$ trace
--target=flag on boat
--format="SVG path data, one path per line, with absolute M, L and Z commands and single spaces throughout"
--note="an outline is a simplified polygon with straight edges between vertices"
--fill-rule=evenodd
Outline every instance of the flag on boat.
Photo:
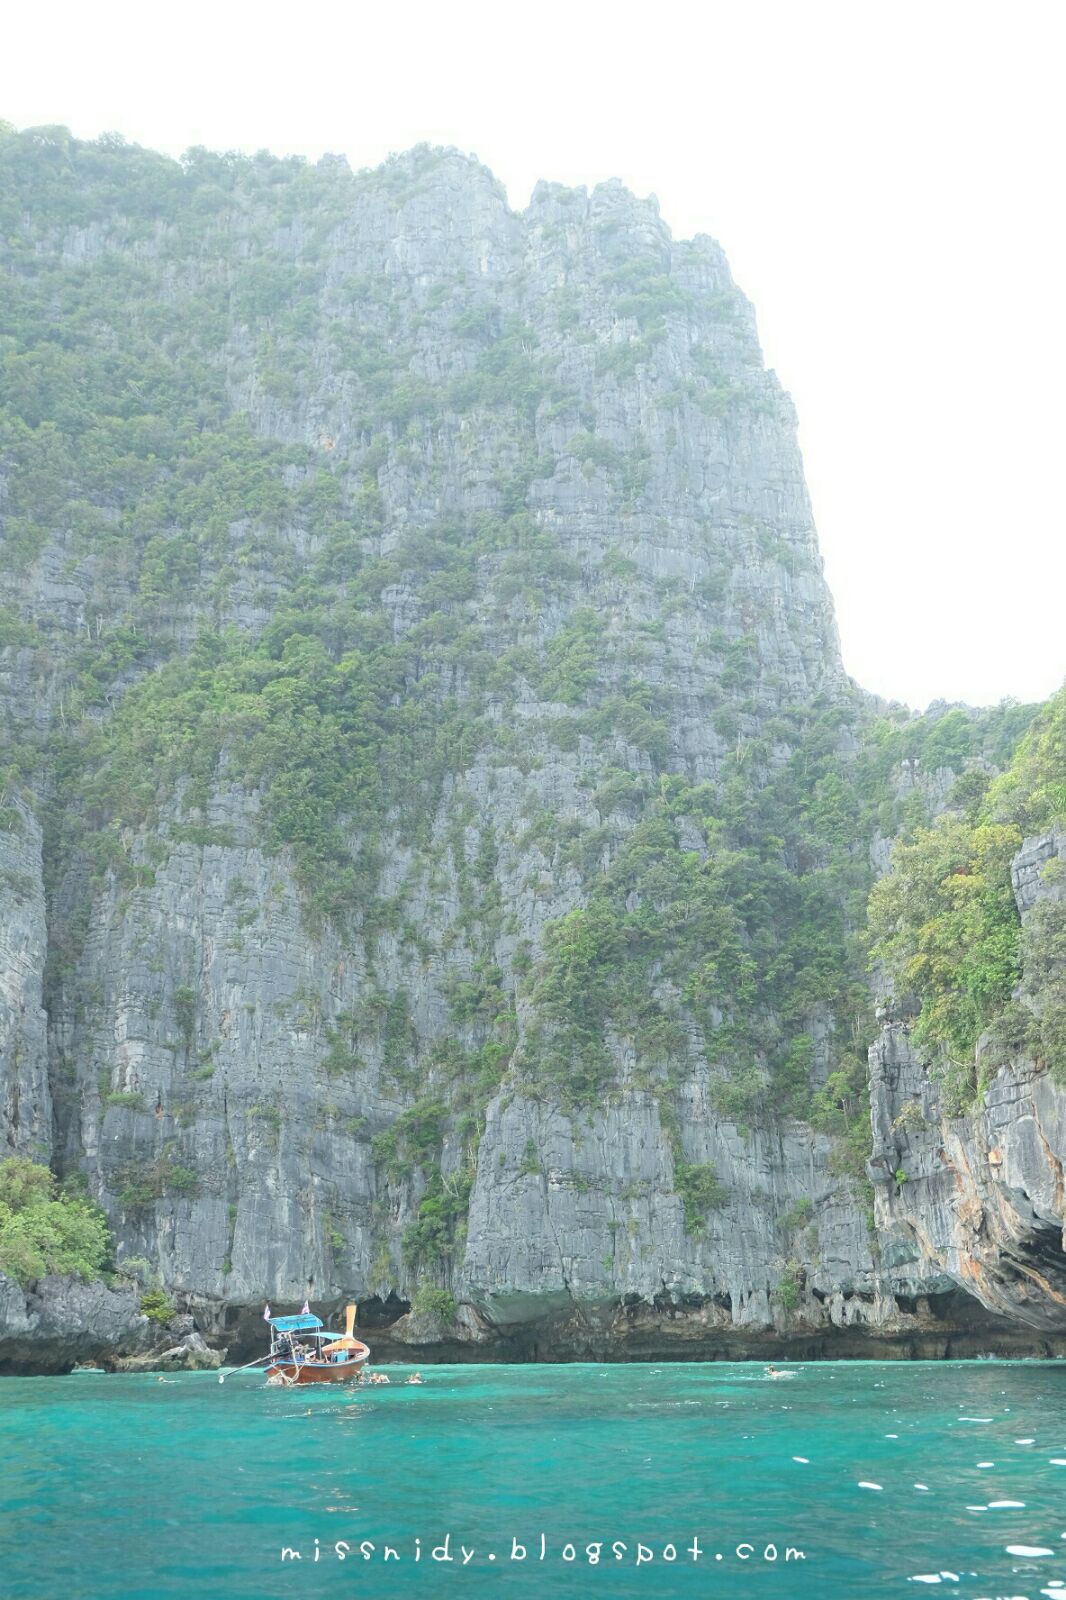
M 302 1315 L 310 1315 L 309 1304 L 306 1298 L 302 1308 Z
M 263 1314 L 263 1319 L 269 1322 L 271 1319 L 271 1309 L 268 1303 L 265 1307 Z

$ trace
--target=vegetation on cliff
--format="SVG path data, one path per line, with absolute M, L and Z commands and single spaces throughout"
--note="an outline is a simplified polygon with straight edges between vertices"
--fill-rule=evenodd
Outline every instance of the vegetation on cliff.
M 61 1189 L 49 1169 L 23 1157 L 10 1157 L 0 1162 L 0 1270 L 23 1285 L 50 1274 L 75 1275 L 87 1280 L 100 1277 L 110 1256 L 111 1240 L 105 1215 L 76 1190 Z
M 961 1110 L 989 1072 L 1011 1057 L 1031 1052 L 1061 1078 L 1066 1078 L 1066 902 L 1049 898 L 1032 909 L 1023 927 L 1011 881 L 1011 863 L 1025 836 L 1066 825 L 1066 693 L 1064 689 L 1041 710 L 1003 773 L 994 779 L 977 770 L 966 774 L 950 797 L 961 804 L 896 846 L 891 872 L 874 887 L 869 905 L 874 957 L 886 964 L 902 994 L 914 994 L 920 1006 L 913 1037 L 940 1060 L 949 1084 L 950 1104 Z M 1043 869 L 1050 880 L 1064 875 L 1065 864 L 1054 856 Z
M 881 956 L 922 993 L 924 1038 L 964 1056 L 1043 957 L 1027 955 L 1003 880 L 1012 843 L 1061 799 L 1046 730 L 986 795 L 974 772 L 1005 766 L 1033 709 L 875 713 L 841 671 L 786 402 L 761 364 L 746 306 L 708 242 L 678 247 L 633 197 L 552 190 L 525 233 L 489 175 L 453 152 L 415 151 L 373 172 L 194 151 L 177 163 L 108 139 L 0 128 L 0 463 L 4 549 L 0 650 L 7 670 L 0 791 L 32 807 L 44 826 L 55 1105 L 66 1151 L 77 1151 L 79 1117 L 96 1118 L 94 1184 L 131 1234 L 187 1202 L 220 1203 L 219 1273 L 232 1274 L 239 1201 L 281 1152 L 297 1087 L 315 1107 L 285 1181 L 326 1173 L 306 1211 L 337 1275 L 346 1259 L 343 1215 L 371 1215 L 375 1284 L 405 1273 L 439 1295 L 461 1254 L 488 1104 L 500 1089 L 574 1116 L 635 1088 L 658 1100 L 686 1232 L 698 1241 L 729 1198 L 676 1110 L 694 1080 L 742 1135 L 777 1118 L 803 1118 L 836 1140 L 835 1172 L 861 1175 L 868 1141 L 865 1052 L 874 1024 L 865 968 L 872 840 L 904 835 L 895 873 L 873 902 Z M 899 771 L 957 774 L 971 812 L 929 827 L 930 794 Z M 250 950 L 269 950 L 291 881 L 300 954 L 288 947 L 252 998 Z M 205 916 L 179 960 L 177 927 L 203 890 Z M 506 1166 L 517 1179 L 543 1170 L 533 1139 Z M 344 1192 L 364 1146 L 374 1197 Z M 107 953 L 122 938 L 137 955 L 117 985 Z M 198 1136 L 200 1122 L 227 1129 L 221 1154 Z M 206 966 L 219 958 L 228 971 L 209 996 Z M 261 902 L 242 876 L 265 863 Z

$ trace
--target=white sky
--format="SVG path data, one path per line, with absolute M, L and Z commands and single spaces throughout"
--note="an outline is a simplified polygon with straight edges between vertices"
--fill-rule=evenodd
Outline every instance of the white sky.
M 175 6 L 61 0 L 7 11 L 0 68 L 0 115 L 19 126 L 59 121 L 86 138 L 108 129 L 176 155 L 191 144 L 308 155 L 341 150 L 359 167 L 423 139 L 477 152 L 523 207 L 538 176 L 577 185 L 619 175 L 639 194 L 654 192 L 676 236 L 710 231 L 727 249 L 737 280 L 756 304 L 766 356 L 797 401 L 807 471 L 849 669 L 866 688 L 920 706 L 937 697 L 980 703 L 1047 696 L 1066 676 L 1066 545 L 1061 458 L 1066 426 L 1063 182 L 1066 9 L 1058 0 L 881 0 L 704 0 L 697 5 L 545 0 L 533 7 L 469 0 L 297 5 L 194 0 Z

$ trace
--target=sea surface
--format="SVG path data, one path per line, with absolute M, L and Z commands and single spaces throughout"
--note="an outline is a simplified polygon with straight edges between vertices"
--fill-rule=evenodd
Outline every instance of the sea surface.
M 56 1600 L 181 1596 L 212 1600 L 300 1596 L 455 1597 L 696 1597 L 950 1596 L 1066 1598 L 1066 1363 L 823 1363 L 792 1366 L 793 1377 L 774 1382 L 758 1364 L 453 1366 L 426 1367 L 421 1387 L 402 1383 L 411 1369 L 392 1368 L 388 1388 L 275 1390 L 250 1374 L 218 1383 L 217 1374 L 97 1376 L 0 1380 L 0 1596 Z

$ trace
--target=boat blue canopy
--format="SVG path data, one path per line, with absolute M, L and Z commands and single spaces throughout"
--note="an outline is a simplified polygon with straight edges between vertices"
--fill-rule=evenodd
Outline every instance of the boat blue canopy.
M 273 1317 L 269 1320 L 273 1327 L 282 1332 L 292 1332 L 306 1330 L 317 1330 L 323 1327 L 322 1320 L 312 1314 L 302 1314 L 293 1316 Z

